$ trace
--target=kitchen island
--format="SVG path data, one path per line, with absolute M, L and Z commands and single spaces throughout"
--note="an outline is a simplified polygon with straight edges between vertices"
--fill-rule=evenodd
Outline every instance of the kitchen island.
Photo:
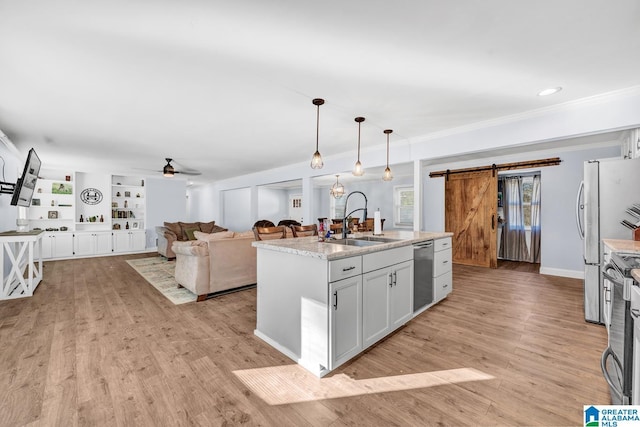
M 451 248 L 451 233 L 391 231 L 380 237 L 357 233 L 355 238 L 337 242 L 318 242 L 317 236 L 292 239 L 282 239 L 252 242 L 257 249 L 257 316 L 256 335 L 316 375 L 321 377 L 403 325 L 413 317 L 413 244 L 433 240 Z

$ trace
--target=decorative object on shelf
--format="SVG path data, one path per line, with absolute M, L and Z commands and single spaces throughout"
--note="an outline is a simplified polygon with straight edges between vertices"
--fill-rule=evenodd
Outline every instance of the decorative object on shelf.
M 137 193 L 136 197 L 139 198 L 141 197 L 141 194 L 139 193 Z
M 79 220 L 80 223 L 84 222 L 84 219 L 82 214 L 81 213 Z
M 132 225 L 133 230 L 134 229 L 138 229 L 139 228 L 139 224 L 136 222 L 135 221 Z
M 86 188 L 81 192 L 80 197 L 82 201 L 86 204 L 92 205 L 96 205 L 100 203 L 103 199 L 103 195 L 101 191 L 95 188 Z
M 313 99 L 312 103 L 317 106 L 317 118 L 316 141 L 316 150 L 312 157 L 311 164 L 311 168 L 316 169 L 320 169 L 323 167 L 323 163 L 321 155 L 319 152 L 319 113 L 320 105 L 323 105 L 325 101 L 319 98 L 315 98 L 317 99 Z
M 119 191 L 116 193 L 116 197 L 121 197 L 121 193 Z
M 113 230 L 120 230 L 121 228 L 120 224 L 116 223 L 114 224 L 113 225 Z
M 344 186 L 340 183 L 339 182 L 338 177 L 339 179 L 339 175 L 336 175 L 336 183 L 332 186 L 330 190 L 330 194 L 335 198 L 337 199 L 343 196 L 345 192 Z
M 70 204 L 63 204 L 59 203 L 58 206 L 61 207 L 72 207 L 72 205 Z
M 52 193 L 55 194 L 62 194 L 67 195 L 72 194 L 72 186 L 71 184 L 59 183 L 56 182 L 52 183 Z
M 50 202 L 51 206 L 55 206 L 55 200 L 51 200 L 51 204 Z
M 69 182 L 70 180 L 71 182 L 71 177 L 70 175 L 66 175 L 65 177 L 65 181 Z
M 360 133 L 361 123 L 366 120 L 365 119 L 364 117 L 356 117 L 355 120 L 358 124 L 358 132 L 357 155 L 357 161 L 352 172 L 354 176 L 361 176 L 364 174 L 364 170 L 362 169 L 362 165 L 360 161 L 360 137 L 361 131 Z
M 42 188 L 38 188 L 37 191 L 37 193 L 42 193 Z
M 104 218 L 102 214 L 100 216 L 100 222 L 104 222 Z
M 118 208 L 118 202 L 112 202 L 112 208 Z
M 36 198 L 32 199 L 32 206 L 40 206 L 40 199 L 34 199 Z
M 124 193 L 124 197 L 130 197 L 131 195 L 130 191 L 125 191 Z
M 385 181 L 391 181 L 393 178 L 390 167 L 389 166 L 389 135 L 394 131 L 390 129 L 387 129 L 383 131 L 386 134 L 387 138 L 386 144 L 387 146 L 386 163 L 386 167 L 384 171 L 382 179 Z
M 60 231 L 67 231 L 68 229 L 69 228 L 65 226 L 61 226 L 60 229 Z
M 58 219 L 58 211 L 48 211 L 48 219 Z
M 128 202 L 126 199 L 124 202 L 124 208 L 128 208 Z
M 141 186 L 144 187 L 144 179 L 142 179 L 141 182 Z
M 129 223 L 127 220 L 125 227 L 125 229 L 129 229 L 130 228 Z

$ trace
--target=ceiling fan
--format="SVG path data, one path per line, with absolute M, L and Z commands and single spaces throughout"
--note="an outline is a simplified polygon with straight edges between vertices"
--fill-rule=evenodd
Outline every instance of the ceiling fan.
M 175 174 L 180 173 L 186 175 L 201 175 L 201 172 L 194 170 L 185 170 L 181 171 L 175 170 L 174 166 L 170 163 L 174 160 L 171 158 L 166 158 L 164 159 L 168 162 L 167 163 L 163 168 L 163 176 L 168 177 L 173 177 L 174 175 Z

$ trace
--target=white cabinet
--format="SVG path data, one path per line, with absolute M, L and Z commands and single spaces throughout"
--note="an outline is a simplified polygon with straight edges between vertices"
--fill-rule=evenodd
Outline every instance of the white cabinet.
M 113 252 L 127 252 L 144 251 L 146 243 L 145 230 L 136 230 L 132 231 L 113 231 Z
M 334 369 L 360 352 L 363 348 L 362 335 L 362 276 L 359 274 L 353 277 L 329 283 L 330 299 L 331 303 L 329 320 L 330 324 L 330 369 Z
M 434 291 L 434 302 L 437 302 L 445 298 L 452 290 L 452 260 L 451 237 L 434 240 L 434 262 L 433 269 Z
M 45 233 L 42 240 L 42 258 L 47 259 L 64 258 L 73 256 L 73 235 L 70 233 L 66 233 Z
M 366 348 L 373 344 L 410 320 L 413 312 L 413 249 L 409 246 L 363 255 L 363 288 L 362 292 L 363 308 L 363 347 Z M 367 271 L 380 266 L 384 267 L 371 271 Z
M 77 256 L 81 256 L 102 255 L 112 253 L 111 236 L 111 232 L 78 232 L 74 234 L 74 254 Z

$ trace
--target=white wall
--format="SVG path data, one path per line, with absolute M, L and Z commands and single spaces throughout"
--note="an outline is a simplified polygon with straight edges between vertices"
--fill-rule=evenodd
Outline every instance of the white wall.
M 258 187 L 258 219 L 264 219 L 269 220 L 276 224 L 283 219 L 288 219 L 289 215 L 288 208 L 288 200 L 289 192 L 284 189 L 276 189 L 265 187 Z M 250 224 L 252 227 L 253 223 Z
M 146 230 L 147 248 L 152 248 L 157 247 L 157 234 L 155 230 L 155 226 L 162 226 L 165 221 L 167 222 L 188 221 L 187 215 L 186 182 L 185 180 L 160 177 L 149 177 L 145 179 L 146 193 Z
M 250 230 L 255 222 L 252 217 L 251 202 L 251 188 L 242 188 L 238 189 L 223 191 L 222 196 L 223 213 L 221 223 L 224 227 L 234 231 L 243 231 Z
M 575 206 L 577 189 L 583 176 L 583 162 L 590 159 L 616 157 L 620 155 L 620 145 L 611 145 L 607 147 L 587 147 L 575 148 L 571 151 L 543 151 L 471 161 L 431 165 L 425 168 L 423 176 L 424 183 L 423 194 L 423 230 L 444 231 L 444 177 L 436 178 L 429 178 L 429 173 L 433 171 L 486 165 L 490 163 L 502 163 L 540 159 L 559 156 L 562 161 L 560 165 L 540 168 L 541 182 L 541 273 L 574 277 L 582 277 L 583 265 L 581 240 L 577 233 L 575 221 Z M 529 170 L 520 170 L 523 174 Z

